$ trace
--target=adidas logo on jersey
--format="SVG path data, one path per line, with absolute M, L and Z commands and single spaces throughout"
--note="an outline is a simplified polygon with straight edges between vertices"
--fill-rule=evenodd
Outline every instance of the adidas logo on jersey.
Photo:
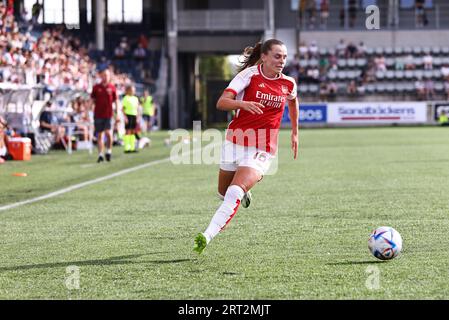
M 265 84 L 263 83 L 262 83 L 258 85 L 258 87 L 263 88 L 265 88 Z

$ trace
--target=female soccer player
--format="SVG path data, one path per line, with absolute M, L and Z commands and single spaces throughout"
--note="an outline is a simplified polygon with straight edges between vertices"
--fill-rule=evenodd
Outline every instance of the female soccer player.
M 219 195 L 223 201 L 213 217 L 208 227 L 204 232 L 197 235 L 194 241 L 194 251 L 201 254 L 207 245 L 220 231 L 224 229 L 236 213 L 241 202 L 245 206 L 249 205 L 250 196 L 249 191 L 267 172 L 277 150 L 277 140 L 285 103 L 287 102 L 292 126 L 291 139 L 291 146 L 295 160 L 297 156 L 298 146 L 298 116 L 297 87 L 294 79 L 284 75 L 282 71 L 286 63 L 287 53 L 285 45 L 277 39 L 271 39 L 262 43 L 258 43 L 253 47 L 246 48 L 243 53 L 245 58 L 239 72 L 224 91 L 217 103 L 217 109 L 225 111 L 236 110 L 234 118 L 230 123 L 226 132 L 226 140 L 223 144 L 219 175 L 218 188 Z

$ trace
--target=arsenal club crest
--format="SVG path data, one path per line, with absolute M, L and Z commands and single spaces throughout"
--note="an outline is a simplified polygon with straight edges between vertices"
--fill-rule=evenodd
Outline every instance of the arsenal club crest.
M 287 86 L 283 85 L 282 84 L 281 89 L 283 93 L 284 94 L 288 94 L 289 91 Z

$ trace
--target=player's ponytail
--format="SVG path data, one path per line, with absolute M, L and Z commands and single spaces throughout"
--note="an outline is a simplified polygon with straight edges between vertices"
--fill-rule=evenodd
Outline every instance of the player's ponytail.
M 254 47 L 246 47 L 242 53 L 243 57 L 243 61 L 241 61 L 241 65 L 237 72 L 242 71 L 247 68 L 261 63 L 261 53 L 267 54 L 271 49 L 273 45 L 285 45 L 282 41 L 275 39 L 271 39 L 264 42 L 260 42 L 256 43 Z
M 261 54 L 262 42 L 258 42 L 254 47 L 246 47 L 242 53 L 243 57 L 244 57 L 240 67 L 237 72 L 239 72 L 247 68 L 255 65 L 259 63 Z

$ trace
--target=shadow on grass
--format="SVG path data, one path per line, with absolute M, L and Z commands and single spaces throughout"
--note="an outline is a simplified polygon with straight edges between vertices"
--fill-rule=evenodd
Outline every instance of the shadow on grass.
M 342 265 L 362 265 L 367 264 L 365 265 L 371 264 L 384 263 L 387 261 L 377 260 L 370 260 L 368 261 L 348 261 L 332 263 L 328 263 L 325 265 L 331 265 L 335 266 Z
M 162 254 L 168 252 L 152 252 L 154 253 L 129 255 L 113 257 L 104 259 L 100 259 L 79 261 L 58 262 L 54 263 L 36 264 L 14 266 L 4 267 L 0 267 L 0 272 L 15 271 L 19 271 L 35 269 L 58 268 L 62 268 L 70 266 L 106 266 L 115 265 L 138 264 L 171 264 L 185 262 L 194 260 L 190 259 L 159 260 L 141 261 L 132 261 L 132 259 L 140 258 L 140 257 L 152 254 Z

